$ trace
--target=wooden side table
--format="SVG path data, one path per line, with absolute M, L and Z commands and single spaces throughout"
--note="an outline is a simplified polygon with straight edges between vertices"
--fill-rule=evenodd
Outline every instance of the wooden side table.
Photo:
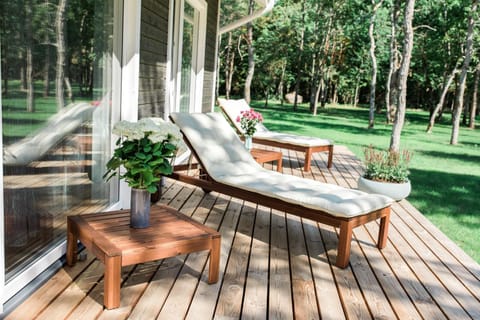
M 209 276 L 208 283 L 217 283 L 219 275 L 220 247 L 221 234 L 189 218 L 170 207 L 156 205 L 151 207 L 150 220 L 151 227 L 140 229 L 130 228 L 129 210 L 71 216 L 67 217 L 67 263 L 70 267 L 76 263 L 77 255 L 77 239 L 105 265 L 104 278 L 104 304 L 106 308 L 111 309 L 119 307 L 120 301 L 121 267 L 204 250 L 210 250 Z
M 250 151 L 253 157 L 257 162 L 261 164 L 267 162 L 273 161 L 277 161 L 277 170 L 278 172 L 282 172 L 282 159 L 283 155 L 282 152 L 269 150 L 254 148 L 253 147 Z

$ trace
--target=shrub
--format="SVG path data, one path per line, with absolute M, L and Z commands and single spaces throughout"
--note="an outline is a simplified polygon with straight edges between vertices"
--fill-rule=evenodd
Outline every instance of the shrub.
M 408 181 L 408 177 L 409 173 L 408 166 L 412 156 L 412 152 L 405 150 L 400 152 L 375 150 L 371 145 L 364 149 L 364 157 L 365 171 L 363 177 L 370 180 L 385 182 L 403 183 Z

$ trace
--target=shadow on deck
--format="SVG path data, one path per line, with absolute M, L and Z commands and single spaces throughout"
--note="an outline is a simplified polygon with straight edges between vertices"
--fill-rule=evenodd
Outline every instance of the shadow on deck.
M 175 208 L 196 220 L 222 233 L 220 281 L 208 286 L 208 253 L 196 253 L 122 268 L 121 307 L 110 311 L 103 308 L 103 265 L 89 253 L 86 261 L 79 262 L 73 268 L 65 267 L 13 311 L 6 319 L 177 319 L 181 318 L 196 319 L 224 318 L 285 319 L 368 319 L 372 318 L 393 319 L 480 319 L 480 266 L 434 226 L 406 200 L 393 204 L 387 248 L 380 251 L 375 246 L 378 224 L 373 222 L 355 229 L 349 266 L 345 270 L 334 267 L 338 237 L 336 229 L 275 210 L 216 193 L 205 194 L 199 189 L 169 179 L 160 202 Z M 361 164 L 349 150 L 341 146 L 335 146 L 334 165 L 330 170 L 326 169 L 326 154 L 315 154 L 311 173 L 302 172 L 303 155 L 283 149 L 283 172 L 347 187 L 356 187 L 356 180 L 361 170 Z

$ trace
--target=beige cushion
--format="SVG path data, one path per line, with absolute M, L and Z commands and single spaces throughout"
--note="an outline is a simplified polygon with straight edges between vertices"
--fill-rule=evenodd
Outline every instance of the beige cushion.
M 285 133 L 276 132 L 272 131 L 267 131 L 263 132 L 257 132 L 254 134 L 254 138 L 259 138 L 265 140 L 286 143 L 294 145 L 306 147 L 325 146 L 332 145 L 333 141 L 326 139 L 322 139 L 314 137 L 308 136 L 302 136 Z
M 334 216 L 341 217 L 352 217 L 368 213 L 375 210 L 381 209 L 393 203 L 392 199 L 382 195 L 365 193 L 360 191 L 341 187 L 336 185 L 323 183 L 317 181 L 279 173 L 265 169 L 258 164 L 251 156 L 223 116 L 218 113 L 197 114 L 171 113 L 172 119 L 180 128 L 198 156 L 206 171 L 215 181 L 278 199 L 310 208 L 324 211 Z
M 257 129 L 253 137 L 266 140 L 278 142 L 307 147 L 322 146 L 332 145 L 333 141 L 326 139 L 316 138 L 318 137 L 304 136 L 277 132 L 268 130 L 261 122 L 256 125 Z M 227 100 L 222 98 L 218 98 L 219 105 L 230 120 L 235 126 L 238 132 L 243 134 L 244 131 L 236 120 L 242 111 L 250 110 L 250 107 L 245 99 L 235 100 Z

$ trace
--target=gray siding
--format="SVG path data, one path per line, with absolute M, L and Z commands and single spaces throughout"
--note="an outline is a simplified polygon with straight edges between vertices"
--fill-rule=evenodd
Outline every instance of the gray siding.
M 165 110 L 165 100 L 167 85 L 166 73 L 168 45 L 168 16 L 169 8 L 167 0 L 142 0 L 141 25 L 140 56 L 139 97 L 139 118 L 152 116 L 163 117 Z M 206 43 L 203 96 L 202 107 L 202 111 L 210 111 L 214 102 L 213 91 L 214 85 L 217 32 L 218 4 L 218 0 L 208 0 Z
M 202 109 L 204 112 L 211 111 L 215 97 L 213 96 L 215 84 L 214 80 L 215 78 L 216 54 L 217 32 L 218 6 L 218 0 L 208 0 L 207 26 L 206 37 L 205 67 L 204 77 L 203 98 Z
M 141 23 L 140 60 L 139 91 L 139 118 L 152 116 L 163 117 L 164 115 L 166 88 L 167 83 L 166 78 L 168 31 L 168 1 L 164 0 L 142 0 Z

